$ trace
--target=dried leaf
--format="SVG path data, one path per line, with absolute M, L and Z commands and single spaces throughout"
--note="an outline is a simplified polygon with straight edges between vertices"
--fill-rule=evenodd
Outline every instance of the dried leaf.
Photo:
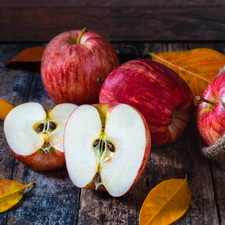
M 10 60 L 5 63 L 5 67 L 15 62 L 40 62 L 42 57 L 43 52 L 45 48 L 44 46 L 37 46 L 39 47 L 34 47 L 28 48 L 19 53 L 17 56 Z
M 143 204 L 140 212 L 139 225 L 167 225 L 172 223 L 181 217 L 186 211 L 189 207 L 191 199 L 191 193 L 187 181 L 187 175 L 184 179 L 170 179 L 162 182 L 150 191 Z
M 225 65 L 225 55 L 217 51 L 211 49 L 205 48 L 198 48 L 191 50 L 174 52 L 162 53 L 159 54 L 149 53 L 153 60 L 163 64 L 169 67 L 180 75 L 188 84 L 192 91 L 195 103 L 196 106 L 198 102 L 195 98 L 197 95 L 201 96 L 201 95 L 210 82 L 214 79 L 219 72 L 221 68 Z
M 15 107 L 6 101 L 0 98 L 0 119 L 4 120 L 7 115 L 7 114 Z
M 22 184 L 12 180 L 2 179 L 0 181 L 0 213 L 5 211 L 12 207 L 20 201 L 23 195 L 25 189 L 30 186 L 34 184 L 33 182 L 27 185 Z

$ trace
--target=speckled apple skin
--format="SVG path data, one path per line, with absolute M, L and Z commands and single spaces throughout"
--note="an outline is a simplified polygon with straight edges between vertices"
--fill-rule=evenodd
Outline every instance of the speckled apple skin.
M 222 102 L 225 102 L 225 72 L 214 79 L 207 87 L 203 93 L 201 97 L 205 99 L 215 103 L 215 107 L 207 103 L 200 101 L 197 107 L 196 114 L 196 121 L 198 130 L 200 135 L 202 139 L 205 143 L 206 145 L 211 146 L 215 144 L 215 142 L 219 140 L 225 133 L 225 109 Z
M 103 84 L 100 92 L 99 101 L 100 103 L 113 102 L 119 102 L 128 104 L 138 109 L 144 117 L 149 125 L 151 136 L 152 146 L 164 146 L 175 142 L 183 133 L 193 114 L 194 106 L 192 93 L 186 82 L 176 73 L 169 68 L 159 63 L 147 60 L 138 59 L 136 60 L 132 60 L 121 65 L 111 72 Z
M 63 32 L 51 40 L 45 48 L 41 62 L 41 75 L 44 86 L 50 98 L 55 104 L 64 103 L 74 103 L 78 105 L 85 104 L 91 104 L 98 103 L 98 97 L 102 83 L 96 82 L 96 78 L 99 77 L 105 79 L 109 73 L 119 65 L 119 60 L 113 47 L 107 39 L 97 33 L 89 31 L 82 36 L 80 44 L 71 44 L 69 40 L 73 39 L 77 40 L 81 30 Z

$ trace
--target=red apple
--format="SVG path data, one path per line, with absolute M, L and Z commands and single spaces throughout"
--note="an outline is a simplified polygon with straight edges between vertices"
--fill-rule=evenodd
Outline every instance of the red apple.
M 34 170 L 39 171 L 46 171 L 56 169 L 65 166 L 65 157 L 63 147 L 63 138 L 64 128 L 67 120 L 72 111 L 78 106 L 68 103 L 60 104 L 49 110 L 45 110 L 39 103 L 29 102 L 17 106 L 10 111 L 7 115 L 4 122 L 4 131 L 7 142 L 14 156 L 25 165 Z
M 185 81 L 176 73 L 167 67 L 159 63 L 147 60 L 137 59 L 139 60 L 133 60 L 123 64 L 111 72 L 103 84 L 101 89 L 99 99 L 100 103 L 115 102 L 119 102 L 128 104 L 138 109 L 145 118 L 149 126 L 151 134 L 152 146 L 164 146 L 176 141 L 183 133 L 193 114 L 193 98 L 191 90 Z
M 41 74 L 44 86 L 50 98 L 55 104 L 64 103 L 73 103 L 78 105 L 86 103 L 90 104 L 97 103 L 100 90 L 102 84 L 101 80 L 106 78 L 109 73 L 119 65 L 119 60 L 113 47 L 107 39 L 97 33 L 89 31 L 85 33 L 86 30 L 74 30 L 59 34 L 49 42 L 44 51 L 41 62 Z
M 196 121 L 198 130 L 201 137 L 204 142 L 207 146 L 211 146 L 215 144 L 225 133 L 225 73 L 223 73 L 216 77 L 207 87 L 203 93 L 201 97 L 199 97 L 199 103 L 197 107 L 196 116 Z
M 108 191 L 111 196 L 118 197 L 128 192 L 135 184 L 141 175 L 146 165 L 150 155 L 151 141 L 149 129 L 144 117 L 134 108 L 125 104 L 110 103 L 110 104 L 82 105 L 73 111 L 68 120 L 65 127 L 64 138 L 64 146 L 67 169 L 70 177 L 76 186 L 83 188 L 95 189 Z

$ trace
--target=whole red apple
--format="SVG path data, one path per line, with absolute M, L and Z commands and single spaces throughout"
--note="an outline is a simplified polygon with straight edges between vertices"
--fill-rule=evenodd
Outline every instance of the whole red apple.
M 201 98 L 199 98 L 199 103 L 197 107 L 196 116 L 196 121 L 198 130 L 201 137 L 204 142 L 207 146 L 211 146 L 215 144 L 225 133 L 225 72 L 215 78 L 207 87 L 203 93 Z
M 151 134 L 152 146 L 164 146 L 176 141 L 183 133 L 192 116 L 194 106 L 192 93 L 186 82 L 176 73 L 167 67 L 159 63 L 147 60 L 136 59 L 123 64 L 110 73 L 103 84 L 100 93 L 99 99 L 100 103 L 115 102 L 119 102 L 128 104 L 138 109 L 144 116 L 149 126 Z
M 44 51 L 41 62 L 41 75 L 44 86 L 50 98 L 55 104 L 64 103 L 73 103 L 78 105 L 86 103 L 92 104 L 93 103 L 98 103 L 98 97 L 102 83 L 98 80 L 105 79 L 108 74 L 119 65 L 119 60 L 113 47 L 109 41 L 99 34 L 91 31 L 85 32 L 87 30 L 75 30 L 62 33 L 55 37 L 49 42 Z

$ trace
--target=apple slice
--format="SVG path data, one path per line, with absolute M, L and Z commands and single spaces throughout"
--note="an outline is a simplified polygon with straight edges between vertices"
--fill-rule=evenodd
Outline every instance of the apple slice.
M 115 197 L 121 196 L 128 192 L 135 184 L 138 180 L 146 165 L 150 154 L 151 144 L 150 134 L 147 123 L 142 115 L 134 108 L 126 104 L 114 103 L 105 104 L 87 105 L 79 106 L 70 116 L 65 126 L 64 141 L 64 146 L 67 169 L 71 179 L 77 187 L 103 190 L 107 190 L 109 194 Z
M 66 122 L 71 113 L 77 106 L 73 104 L 67 103 L 57 105 L 51 110 L 45 110 L 39 103 L 29 102 L 17 106 L 8 113 L 4 122 L 4 132 L 9 146 L 14 156 L 25 165 L 34 170 L 39 171 L 46 171 L 59 168 L 65 165 L 65 157 L 63 147 L 63 135 Z

